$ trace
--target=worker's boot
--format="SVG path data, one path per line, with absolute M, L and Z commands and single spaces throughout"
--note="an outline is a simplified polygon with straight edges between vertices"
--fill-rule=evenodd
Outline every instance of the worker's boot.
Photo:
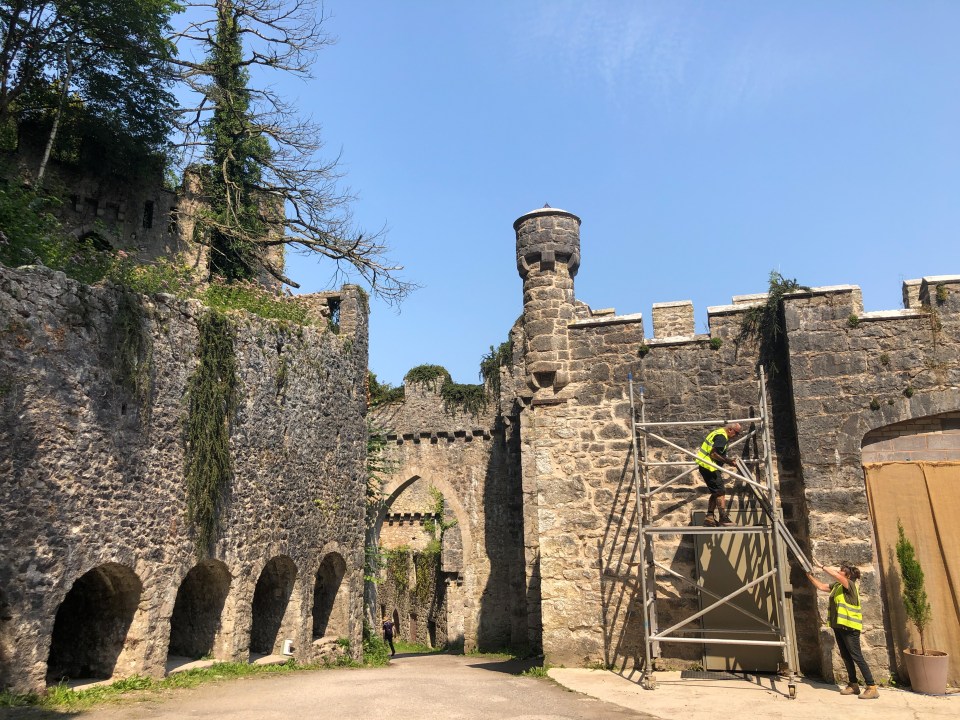
M 861 691 L 859 685 L 856 683 L 850 683 L 840 691 L 840 695 L 860 695 Z
M 703 525 L 707 527 L 715 527 L 719 525 L 719 524 L 716 518 L 713 514 L 707 514 L 704 520 Z
M 867 685 L 866 688 L 862 694 L 860 694 L 859 699 L 878 699 L 879 695 L 877 685 Z
M 719 522 L 720 526 L 731 526 L 735 525 L 728 514 L 724 513 L 720 515 L 720 520 Z

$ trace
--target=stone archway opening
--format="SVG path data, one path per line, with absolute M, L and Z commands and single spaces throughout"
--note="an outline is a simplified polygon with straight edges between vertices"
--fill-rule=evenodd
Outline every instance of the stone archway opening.
M 933 610 L 931 624 L 925 632 L 926 647 L 943 651 L 955 656 L 960 653 L 960 525 L 955 521 L 960 509 L 960 411 L 945 414 L 921 417 L 875 429 L 864 436 L 861 449 L 869 506 L 880 564 L 882 589 L 893 641 L 894 655 L 901 677 L 905 677 L 901 654 L 902 649 L 918 646 L 918 635 L 907 620 L 903 605 L 900 576 L 895 550 L 900 523 L 913 545 L 924 571 L 926 591 Z M 948 682 L 960 683 L 960 670 L 951 664 Z
M 326 636 L 347 637 L 349 632 L 348 623 L 349 603 L 347 587 L 343 582 L 346 571 L 346 563 L 338 553 L 330 553 L 324 558 L 315 577 L 312 616 L 313 622 L 312 635 L 314 639 Z
M 13 655 L 12 642 L 12 610 L 3 589 L 0 587 L 0 691 L 6 689 L 10 683 L 11 664 Z
M 76 580 L 57 610 L 47 663 L 47 681 L 54 684 L 66 679 L 90 678 L 95 679 L 109 679 L 113 673 L 139 602 L 143 585 L 131 568 L 115 563 L 107 563 L 91 570 Z
M 185 576 L 179 587 L 170 623 L 170 634 L 168 655 L 196 659 L 212 655 L 221 626 L 221 617 L 232 579 L 226 565 L 216 560 L 203 560 L 192 568 Z
M 286 556 L 277 556 L 268 562 L 261 573 L 256 586 L 252 603 L 252 622 L 250 638 L 250 653 L 267 655 L 279 650 L 282 640 L 280 633 L 296 581 L 297 569 L 292 560 Z
M 395 636 L 411 643 L 434 647 L 451 644 L 458 646 L 462 642 L 463 610 L 459 603 L 450 604 L 447 590 L 451 582 L 461 578 L 464 568 L 464 546 L 460 523 L 453 506 L 443 491 L 427 478 L 414 477 L 395 488 L 384 504 L 378 530 L 380 550 L 385 559 L 378 593 L 384 605 L 393 609 Z

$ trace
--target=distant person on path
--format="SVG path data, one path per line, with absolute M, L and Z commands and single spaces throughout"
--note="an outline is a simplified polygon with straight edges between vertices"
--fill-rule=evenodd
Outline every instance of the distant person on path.
M 701 475 L 710 492 L 707 515 L 704 521 L 704 526 L 730 526 L 734 524 L 727 513 L 724 481 L 717 467 L 725 465 L 735 466 L 735 461 L 726 457 L 729 443 L 742 433 L 742 425 L 734 422 L 714 430 L 707 435 L 697 453 L 696 460 Z M 719 522 L 715 516 L 715 511 L 718 507 L 720 512 Z
M 848 685 L 841 691 L 841 695 L 859 695 L 860 699 L 877 699 L 879 696 L 877 687 L 870 669 L 863 657 L 860 640 L 862 628 L 862 614 L 857 583 L 860 577 L 859 569 L 845 562 L 837 571 L 820 564 L 819 568 L 836 580 L 831 586 L 819 581 L 808 571 L 807 578 L 820 591 L 830 593 L 829 622 L 834 631 L 840 653 L 848 675 Z M 861 693 L 856 673 L 859 668 L 867 688 Z
M 384 617 L 382 625 L 384 641 L 389 644 L 391 651 L 391 656 L 395 656 L 396 652 L 393 641 L 394 633 L 394 623 Z

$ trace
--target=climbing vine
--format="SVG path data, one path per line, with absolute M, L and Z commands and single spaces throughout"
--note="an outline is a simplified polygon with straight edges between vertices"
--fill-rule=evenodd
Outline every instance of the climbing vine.
M 137 295 L 125 288 L 121 288 L 117 296 L 117 309 L 111 320 L 112 325 L 110 335 L 113 352 L 113 375 L 116 382 L 134 397 L 143 411 L 148 412 L 152 386 L 153 348 L 152 337 L 147 329 L 143 308 Z
M 398 548 L 390 550 L 384 550 L 382 554 L 385 568 L 387 574 L 393 581 L 398 595 L 406 591 L 408 587 L 408 558 L 411 552 L 409 547 L 403 546 Z
M 185 425 L 185 440 L 187 499 L 188 518 L 194 529 L 197 556 L 201 558 L 210 553 L 219 531 L 222 506 L 233 476 L 233 469 L 229 446 L 229 426 L 237 405 L 238 386 L 233 327 L 227 317 L 215 311 L 209 311 L 199 318 L 198 364 L 188 383 L 188 409 Z
M 405 382 L 423 384 L 435 391 L 439 385 L 439 391 L 444 403 L 444 411 L 451 412 L 457 409 L 476 415 L 486 408 L 488 399 L 486 386 L 479 384 L 467 384 L 455 383 L 446 369 L 438 365 L 421 365 L 410 370 L 405 376 Z
M 513 348 L 512 340 L 507 340 L 496 347 L 490 346 L 490 351 L 481 358 L 479 374 L 484 384 L 488 387 L 495 398 L 499 401 L 501 394 L 501 387 L 500 368 L 506 365 L 512 360 Z
M 380 383 L 375 373 L 368 371 L 367 382 L 367 399 L 369 407 L 375 407 L 379 405 L 400 401 L 404 399 L 404 386 L 393 387 L 390 383 Z
M 783 308 L 783 299 L 785 295 L 795 291 L 809 290 L 809 287 L 801 285 L 794 279 L 784 278 L 778 271 L 771 271 L 769 278 L 769 287 L 766 304 L 749 309 L 743 317 L 736 342 L 740 343 L 754 338 L 759 344 L 758 366 L 763 366 L 771 378 L 786 368 L 787 349 L 785 339 Z
M 426 551 L 415 553 L 413 558 L 415 567 L 416 583 L 414 590 L 414 595 L 421 604 L 429 598 L 436 583 L 436 577 L 440 554 L 439 552 L 431 551 L 428 547 Z

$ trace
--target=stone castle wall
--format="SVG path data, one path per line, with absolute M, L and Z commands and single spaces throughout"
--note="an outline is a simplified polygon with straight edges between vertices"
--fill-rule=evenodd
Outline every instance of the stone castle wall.
M 229 449 L 235 475 L 223 503 L 219 536 L 210 558 L 197 563 L 193 531 L 187 521 L 184 436 L 189 380 L 198 363 L 198 319 L 205 310 L 199 303 L 162 295 L 138 298 L 150 351 L 140 357 L 149 371 L 150 391 L 140 397 L 116 375 L 118 351 L 123 345 L 119 289 L 85 287 L 54 271 L 0 269 L 0 628 L 0 684 L 19 691 L 41 690 L 55 671 L 74 677 L 162 675 L 169 651 L 194 652 L 185 637 L 208 634 L 207 646 L 196 651 L 225 660 L 246 660 L 252 653 L 280 652 L 285 639 L 293 640 L 293 654 L 304 661 L 316 657 L 315 635 L 345 637 L 359 650 L 362 625 L 366 429 L 364 388 L 367 362 L 367 312 L 357 289 L 347 286 L 341 296 L 341 332 L 267 321 L 242 313 L 231 314 L 239 391 L 237 411 L 229 419 Z M 83 630 L 85 620 L 96 617 L 102 625 Z M 58 667 L 47 668 L 54 653 Z
M 573 665 L 598 662 L 629 668 L 643 659 L 643 634 L 638 575 L 640 564 L 627 374 L 644 393 L 646 419 L 667 422 L 750 417 L 758 414 L 757 340 L 741 334 L 744 317 L 767 297 L 741 295 L 729 305 L 708 308 L 709 334 L 695 335 L 692 304 L 687 301 L 654 305 L 654 338 L 645 338 L 640 314 L 617 316 L 611 310 L 593 311 L 574 300 L 573 279 L 580 264 L 578 218 L 563 211 L 542 208 L 516 221 L 518 265 L 524 288 L 524 313 L 513 335 L 519 354 L 515 392 L 520 401 L 519 421 L 528 587 L 538 589 L 543 649 L 549 663 Z M 953 275 L 904 284 L 906 310 L 864 314 L 858 288 L 825 288 L 786 297 L 787 364 L 769 382 L 775 481 L 789 529 L 818 560 L 835 565 L 848 558 L 860 566 L 866 614 L 864 650 L 873 667 L 892 669 L 861 462 L 860 445 L 870 431 L 911 418 L 960 410 L 958 353 L 960 278 Z M 794 566 L 792 579 L 801 669 L 830 677 L 841 664 L 828 634 L 819 630 L 826 606 Z M 657 525 L 691 525 L 694 510 L 705 510 L 707 494 L 695 473 L 653 502 Z M 697 609 L 694 594 L 670 575 L 658 571 L 660 627 Z M 691 537 L 680 535 L 658 539 L 656 560 L 694 580 L 695 556 Z M 709 426 L 663 431 L 681 448 L 696 449 Z M 690 661 L 700 659 L 697 645 L 663 644 L 664 657 Z M 733 509 L 750 507 L 745 497 L 734 497 Z
M 445 533 L 441 571 L 446 585 L 445 596 L 446 629 L 452 646 L 463 645 L 467 650 L 524 647 L 527 643 L 526 618 L 521 531 L 521 503 L 512 429 L 491 406 L 477 416 L 445 406 L 437 385 L 405 383 L 405 401 L 371 409 L 371 422 L 387 432 L 386 456 L 393 467 L 384 488 L 386 498 L 376 531 L 384 547 L 396 539 L 390 521 L 403 513 L 431 513 L 434 500 L 423 488 L 432 488 L 442 495 L 448 519 L 457 523 Z M 380 601 L 389 617 L 392 590 L 386 590 Z

